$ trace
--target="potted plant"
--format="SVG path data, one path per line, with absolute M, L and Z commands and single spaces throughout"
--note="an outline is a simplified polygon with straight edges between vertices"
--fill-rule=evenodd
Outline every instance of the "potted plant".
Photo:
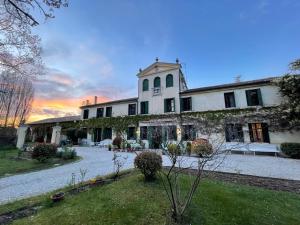
M 51 200 L 54 202 L 58 202 L 64 199 L 65 193 L 64 192 L 60 192 L 58 193 L 57 193 L 51 196 Z

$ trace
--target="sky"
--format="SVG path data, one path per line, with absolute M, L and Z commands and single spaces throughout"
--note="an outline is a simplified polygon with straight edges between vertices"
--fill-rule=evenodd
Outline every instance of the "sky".
M 176 58 L 180 60 L 187 82 L 188 88 L 192 88 L 233 82 L 236 76 L 241 75 L 241 80 L 248 80 L 281 75 L 288 72 L 288 64 L 300 56 L 300 0 L 294 0 L 189 0 L 185 1 L 181 0 L 154 0 L 150 1 L 142 0 L 123 0 L 97 1 L 69 0 L 69 7 L 60 9 L 54 12 L 55 18 L 40 23 L 33 31 L 41 37 L 43 50 L 43 59 L 47 70 L 46 74 L 38 77 L 34 82 L 36 91 L 30 121 L 69 115 L 76 115 L 80 113 L 79 107 L 83 101 L 97 95 L 100 102 L 137 96 L 137 75 L 139 68 L 144 69 L 155 61 L 156 56 L 162 62 L 175 62 Z

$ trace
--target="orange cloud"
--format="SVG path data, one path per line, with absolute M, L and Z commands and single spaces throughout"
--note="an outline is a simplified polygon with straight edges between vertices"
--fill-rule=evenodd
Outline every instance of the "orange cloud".
M 85 96 L 87 97 L 78 98 L 56 99 L 49 99 L 35 98 L 33 103 L 32 106 L 32 110 L 29 118 L 27 122 L 31 122 L 40 120 L 48 118 L 61 117 L 65 116 L 78 115 L 80 114 L 80 110 L 79 108 L 82 104 L 83 101 L 88 99 L 91 104 L 94 100 L 94 96 Z M 103 102 L 109 101 L 110 99 L 106 97 L 98 96 L 98 103 Z

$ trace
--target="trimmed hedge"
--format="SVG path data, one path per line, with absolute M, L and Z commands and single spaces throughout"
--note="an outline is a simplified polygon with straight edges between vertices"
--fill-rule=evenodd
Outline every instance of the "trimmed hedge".
M 300 159 L 300 143 L 282 143 L 280 147 L 281 147 L 282 152 L 291 157 L 291 158 Z
M 134 164 L 136 168 L 140 169 L 140 171 L 144 174 L 145 180 L 150 181 L 148 180 L 153 180 L 156 178 L 156 174 L 162 167 L 162 157 L 156 153 L 155 152 L 145 151 L 136 156 L 136 157 L 134 161 Z

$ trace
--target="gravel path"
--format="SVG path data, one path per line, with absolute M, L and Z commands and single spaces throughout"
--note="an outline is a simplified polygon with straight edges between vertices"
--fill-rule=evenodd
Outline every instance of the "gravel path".
M 113 153 L 103 149 L 86 147 L 81 147 L 77 149 L 78 155 L 84 158 L 81 161 L 54 168 L 23 174 L 8 177 L 0 179 L 0 204 L 15 200 L 34 196 L 61 188 L 69 184 L 73 173 L 76 175 L 76 181 L 80 178 L 80 169 L 86 169 L 87 171 L 85 178 L 87 180 L 99 175 L 105 175 L 114 172 L 112 160 Z M 215 170 L 220 171 L 244 174 L 268 177 L 281 178 L 285 179 L 300 180 L 300 160 L 287 159 L 265 156 L 231 155 L 227 155 L 216 160 L 212 167 L 222 162 L 222 164 Z M 123 157 L 127 157 L 126 162 L 123 169 L 133 168 L 134 153 L 117 153 Z M 189 165 L 193 162 L 196 162 L 196 158 L 184 157 L 183 163 Z M 163 157 L 164 164 L 165 166 L 169 165 L 168 157 Z

